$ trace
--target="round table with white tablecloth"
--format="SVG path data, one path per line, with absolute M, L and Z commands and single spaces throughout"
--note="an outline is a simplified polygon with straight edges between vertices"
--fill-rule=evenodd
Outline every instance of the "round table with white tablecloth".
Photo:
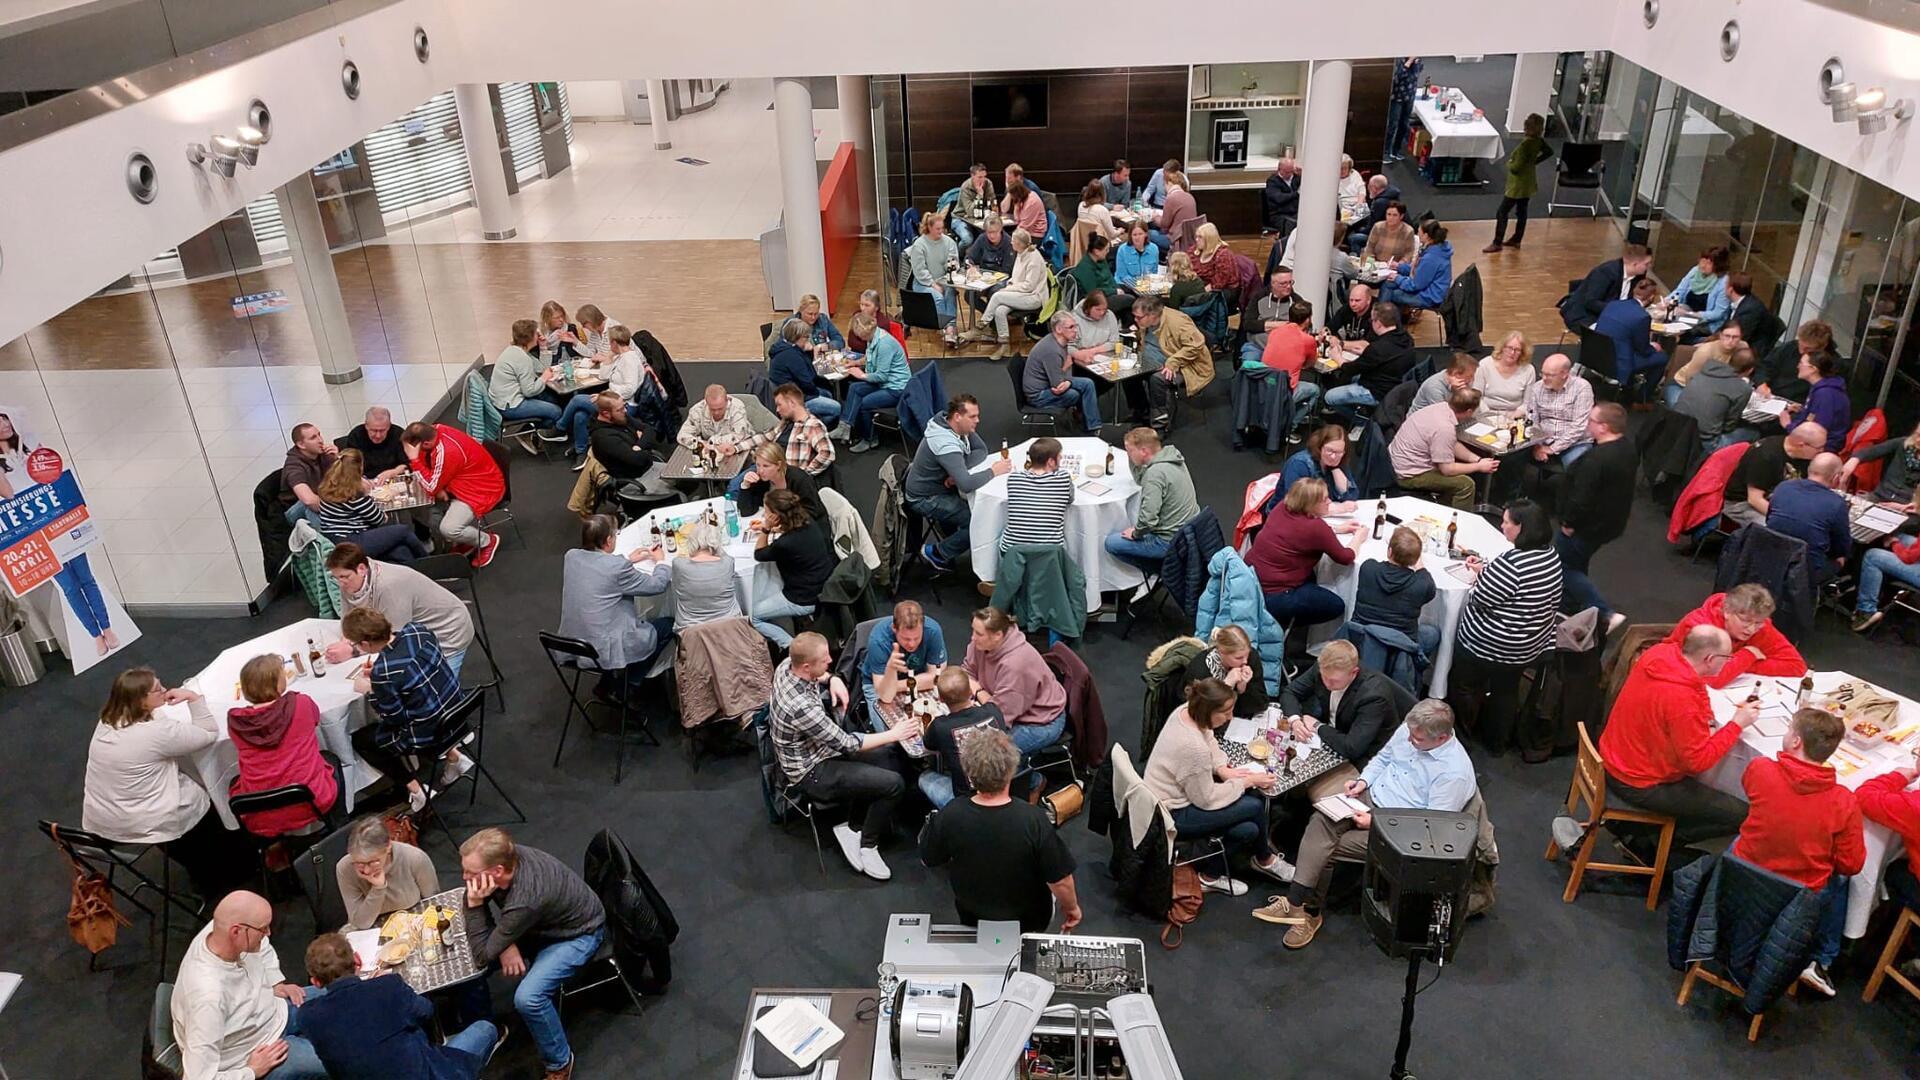
M 743 610 L 750 610 L 750 602 L 782 590 L 783 584 L 778 569 L 770 562 L 761 562 L 754 558 L 755 546 L 746 527 L 746 519 L 740 520 L 737 536 L 727 523 L 727 514 L 733 503 L 722 497 L 658 507 L 621 529 L 615 541 L 615 552 L 625 556 L 652 543 L 652 528 L 657 522 L 667 536 L 673 534 L 683 522 L 696 522 L 710 511 L 719 519 L 721 532 L 727 539 L 727 555 L 734 561 L 736 577 L 736 598 L 741 601 Z M 657 596 L 636 597 L 635 602 L 644 617 L 665 617 L 675 613 L 670 590 Z M 678 556 L 669 544 L 668 561 Z
M 1450 508 L 1412 496 L 1386 499 L 1388 515 L 1419 531 L 1424 527 L 1429 534 L 1422 563 L 1437 583 L 1437 596 L 1422 609 L 1421 623 L 1439 628 L 1442 639 L 1432 659 L 1430 696 L 1439 697 L 1446 695 L 1457 628 L 1472 581 L 1463 564 L 1446 556 L 1444 528 L 1456 518 Z M 1349 619 L 1353 611 L 1360 566 L 1369 561 L 1384 561 L 1393 525 L 1391 519 L 1376 539 L 1370 538 L 1359 548 L 1354 563 L 1345 567 L 1323 558 L 1316 571 L 1316 582 L 1342 596 Z M 1458 514 L 1457 544 L 1489 560 L 1512 547 L 1496 527 L 1475 513 Z M 1353 516 L 1371 529 L 1378 501 L 1360 504 Z M 1333 636 L 1340 624 L 1330 621 L 1317 626 L 1312 635 L 1317 642 Z M 1344 519 L 1328 518 L 1330 524 Z
M 1066 550 L 1085 575 L 1088 612 L 1099 609 L 1102 592 L 1136 588 L 1145 580 L 1139 569 L 1107 553 L 1104 544 L 1107 534 L 1132 525 L 1138 509 L 1140 491 L 1123 448 L 1093 436 L 1063 438 L 1062 469 L 1077 463 L 1075 500 L 1066 520 Z M 973 572 L 983 581 L 993 581 L 997 570 L 1000 540 L 1006 524 L 1007 480 L 1001 475 L 972 493 L 971 552 Z M 1023 468 L 1032 439 L 1011 448 L 1009 455 L 1016 469 Z M 1087 465 L 1103 469 L 1111 452 L 1115 475 L 1088 478 Z M 974 471 L 985 471 L 993 460 L 991 456 Z

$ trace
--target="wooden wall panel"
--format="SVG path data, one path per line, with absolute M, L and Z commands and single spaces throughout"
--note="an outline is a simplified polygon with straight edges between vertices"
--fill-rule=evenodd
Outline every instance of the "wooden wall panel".
M 1127 157 L 1136 173 L 1135 184 L 1143 186 L 1154 170 L 1169 158 L 1183 158 L 1187 124 L 1188 72 L 1183 68 L 1141 69 L 1130 73 L 1125 119 L 1127 126 Z
M 1345 152 L 1353 157 L 1358 168 L 1376 172 L 1381 166 L 1381 155 L 1384 143 L 1387 107 L 1392 81 L 1393 59 L 1354 61 L 1345 138 Z

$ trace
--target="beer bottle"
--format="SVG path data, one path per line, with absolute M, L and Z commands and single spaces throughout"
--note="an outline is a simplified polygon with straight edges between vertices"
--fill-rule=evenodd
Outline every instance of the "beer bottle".
M 1808 675 L 1800 679 L 1798 694 L 1795 700 L 1795 706 L 1796 710 L 1808 705 L 1812 697 L 1814 689 L 1812 677 Z
M 1375 519 L 1372 532 L 1372 539 L 1376 540 L 1380 539 L 1386 523 L 1386 501 L 1383 494 L 1378 501 Z
M 1450 554 L 1458 550 L 1457 540 L 1458 522 L 1457 510 L 1453 515 L 1447 527 L 1447 549 Z
M 324 674 L 325 666 L 324 654 L 316 647 L 314 639 L 308 638 L 308 661 L 311 672 L 316 678 L 320 677 Z
M 1010 460 L 1009 443 L 1003 438 L 999 453 L 1002 460 Z
M 1105 466 L 1106 475 L 1112 475 L 1114 467 L 1114 456 L 1111 446 L 1106 453 Z

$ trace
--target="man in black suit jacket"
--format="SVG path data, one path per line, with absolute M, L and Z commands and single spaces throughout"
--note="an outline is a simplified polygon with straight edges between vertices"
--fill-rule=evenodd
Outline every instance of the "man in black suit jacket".
M 1597 265 L 1561 302 L 1560 308 L 1566 327 L 1576 333 L 1591 327 L 1607 303 L 1630 297 L 1633 286 L 1646 276 L 1651 266 L 1651 253 L 1645 245 L 1628 244 L 1623 247 L 1622 257 Z
M 1762 340 L 1770 314 L 1764 303 L 1752 295 L 1752 279 L 1750 273 L 1743 271 L 1735 271 L 1727 275 L 1726 289 L 1730 307 L 1728 320 L 1740 326 L 1743 340 L 1759 350 L 1771 347 Z
M 1353 779 L 1398 728 L 1406 709 L 1413 704 L 1410 696 L 1382 672 L 1362 669 L 1355 645 L 1342 639 L 1328 642 L 1316 663 L 1282 689 L 1279 704 L 1293 725 L 1296 739 L 1318 734 L 1322 744 L 1344 757 L 1347 764 L 1330 771 L 1307 785 L 1309 798 L 1318 799 L 1343 790 L 1346 780 Z
M 1275 173 L 1267 178 L 1263 198 L 1263 229 L 1285 235 L 1290 233 L 1298 219 L 1300 178 L 1294 159 L 1282 157 L 1279 162 Z

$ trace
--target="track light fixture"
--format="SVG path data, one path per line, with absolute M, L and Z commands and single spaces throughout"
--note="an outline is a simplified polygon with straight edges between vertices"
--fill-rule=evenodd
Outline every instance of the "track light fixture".
M 206 171 L 228 178 L 234 176 L 239 160 L 237 153 L 223 150 L 219 145 L 224 137 L 215 136 L 211 147 L 198 143 L 189 144 L 185 151 L 190 162 Z M 233 139 L 224 139 L 226 143 L 233 144 Z
M 1858 94 L 1854 101 L 1854 118 L 1861 135 L 1872 135 L 1885 131 L 1892 121 L 1905 121 L 1912 117 L 1914 110 L 1912 100 L 1900 99 L 1889 102 L 1883 88 L 1873 88 Z
M 1825 101 L 1830 107 L 1833 121 L 1837 123 L 1845 123 L 1854 119 L 1856 114 L 1855 100 L 1857 87 L 1851 82 L 1839 82 L 1831 85 L 1825 93 Z

